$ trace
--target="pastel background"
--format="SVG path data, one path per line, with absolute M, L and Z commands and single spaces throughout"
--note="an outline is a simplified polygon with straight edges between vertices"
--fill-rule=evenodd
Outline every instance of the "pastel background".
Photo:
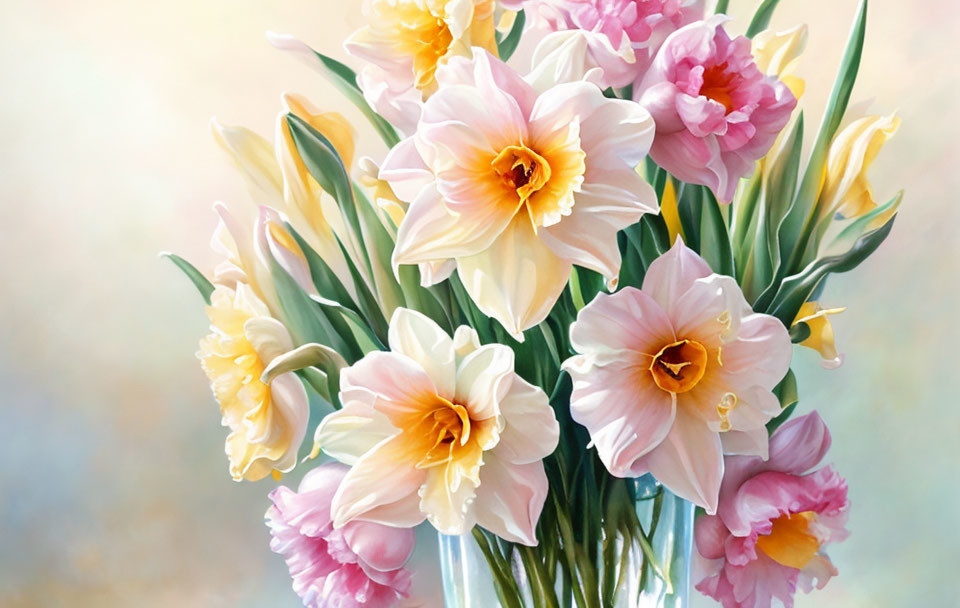
M 172 249 L 208 269 L 214 260 L 206 245 L 213 225 L 212 201 L 247 196 L 209 136 L 208 119 L 245 124 L 271 137 L 282 91 L 297 91 L 356 120 L 366 154 L 384 154 L 355 112 L 318 76 L 265 43 L 264 30 L 292 33 L 342 59 L 341 41 L 359 22 L 358 2 L 342 0 L 172 0 L 159 4 L 116 0 L 3 2 L 0 41 L 0 384 L 0 606 L 224 606 L 297 606 L 281 557 L 269 552 L 262 518 L 270 483 L 236 484 L 228 477 L 218 412 L 193 354 L 206 325 L 200 299 L 182 276 L 156 252 Z M 830 551 L 842 574 L 821 593 L 798 599 L 798 607 L 954 606 L 960 557 L 960 410 L 957 366 L 960 227 L 960 122 L 957 117 L 960 11 L 952 1 L 872 1 L 867 42 L 855 99 L 874 98 L 875 111 L 899 109 L 904 125 L 876 164 L 872 180 L 884 200 L 905 185 L 907 196 L 892 237 L 863 267 L 830 283 L 823 302 L 850 308 L 834 322 L 847 363 L 835 372 L 820 370 L 812 352 L 797 352 L 803 412 L 816 406 L 831 426 L 835 441 L 830 457 L 851 482 L 853 537 Z M 855 0 L 784 0 L 773 24 L 783 29 L 803 20 L 811 26 L 810 47 L 803 61 L 808 113 L 822 107 L 855 9 Z M 731 0 L 735 16 L 751 13 L 756 0 Z

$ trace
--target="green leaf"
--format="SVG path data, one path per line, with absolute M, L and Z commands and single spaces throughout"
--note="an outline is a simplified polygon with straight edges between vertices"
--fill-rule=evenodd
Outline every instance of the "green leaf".
M 851 249 L 844 254 L 822 258 L 813 262 L 802 272 L 784 280 L 776 296 L 770 306 L 769 314 L 776 316 L 789 327 L 803 303 L 807 301 L 819 282 L 829 274 L 848 272 L 856 267 L 877 249 L 890 233 L 894 223 L 893 218 L 883 226 L 860 237 Z
M 337 202 L 354 242 L 349 244 L 356 246 L 365 263 L 365 269 L 369 276 L 373 276 L 373 269 L 360 240 L 363 236 L 363 231 L 358 214 L 352 182 L 343 162 L 330 141 L 305 121 L 292 114 L 287 114 L 286 119 L 294 142 L 307 169 L 323 190 L 332 195 Z M 345 251 L 345 258 L 350 259 L 350 255 Z
M 718 0 L 714 12 L 716 14 L 726 14 L 728 10 L 729 0 Z
M 771 433 L 782 424 L 787 421 L 797 405 L 799 400 L 797 381 L 793 371 L 790 369 L 784 379 L 775 387 L 773 392 L 778 398 L 782 408 L 781 413 L 766 425 L 769 433 Z
M 699 191 L 704 187 L 681 183 L 680 188 L 677 192 L 678 206 L 678 213 L 685 238 L 686 245 L 695 251 L 700 251 L 700 233 L 702 209 L 702 197 Z
M 515 51 L 521 38 L 526 20 L 524 11 L 520 10 L 517 14 L 510 32 L 501 40 L 497 40 L 498 52 L 501 60 L 505 62 L 510 58 Z
M 367 102 L 358 84 L 355 72 L 344 64 L 317 51 L 313 51 L 322 67 L 321 71 L 328 79 L 335 86 L 359 109 L 370 122 L 388 147 L 392 148 L 400 141 L 400 137 L 392 125 L 385 119 L 373 110 Z
M 325 384 L 319 383 L 317 377 L 311 374 L 308 379 L 326 400 L 330 401 L 336 409 L 340 409 L 341 405 L 338 398 L 340 370 L 347 367 L 347 363 L 341 355 L 332 349 L 324 345 L 315 343 L 308 343 L 273 359 L 261 375 L 261 382 L 268 384 L 276 377 L 282 374 L 316 367 L 323 371 Z
M 826 110 L 812 149 L 808 165 L 796 196 L 779 229 L 779 248 L 781 259 L 787 262 L 780 265 L 777 277 L 781 278 L 800 269 L 806 248 L 817 244 L 808 242 L 817 222 L 818 209 L 817 200 L 826 163 L 830 144 L 843 118 L 858 72 L 865 36 L 867 0 L 862 0 Z
M 162 252 L 160 256 L 168 259 L 176 265 L 187 277 L 192 282 L 208 306 L 210 303 L 210 297 L 214 289 L 214 285 L 207 279 L 203 276 L 204 275 L 185 259 L 175 254 L 167 252 Z
M 767 29 L 772 16 L 780 0 L 764 0 L 758 8 L 753 17 L 748 27 L 746 34 L 747 38 L 752 38 L 757 34 Z
M 719 274 L 733 276 L 734 272 L 733 257 L 727 227 L 720 210 L 719 203 L 709 189 L 702 187 L 702 208 L 700 232 L 700 254 L 713 270 Z
M 902 190 L 886 203 L 878 206 L 874 209 L 860 217 L 855 219 L 838 234 L 827 249 L 827 254 L 832 254 L 838 251 L 849 249 L 852 245 L 867 229 L 876 219 L 889 211 L 894 211 L 898 208 L 902 201 L 904 191 Z
M 341 316 L 327 314 L 275 260 L 271 260 L 271 271 L 278 298 L 294 342 L 299 344 L 315 342 L 328 346 L 341 354 L 350 362 L 358 360 L 363 354 L 353 338 L 351 331 Z
M 808 324 L 804 322 L 793 324 L 789 329 L 789 333 L 792 343 L 799 344 L 811 336 L 811 330 Z
M 762 190 L 763 176 L 758 167 L 743 187 L 739 190 L 734 202 L 734 212 L 732 244 L 735 254 L 738 276 L 742 274 L 750 249 L 753 245 L 753 240 L 748 236 L 753 234 L 757 215 L 756 210 Z
M 354 186 L 354 198 L 361 228 L 362 242 L 371 262 L 371 272 L 381 304 L 385 310 L 391 311 L 400 306 L 405 306 L 404 295 L 398 282 L 393 274 L 391 260 L 394 247 L 394 241 L 382 223 L 376 210 L 358 187 Z

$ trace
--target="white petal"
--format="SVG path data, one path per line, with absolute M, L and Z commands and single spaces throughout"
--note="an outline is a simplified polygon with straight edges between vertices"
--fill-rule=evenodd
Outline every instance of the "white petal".
M 456 402 L 466 406 L 472 419 L 485 420 L 500 413 L 499 404 L 510 389 L 514 374 L 514 351 L 508 347 L 500 344 L 491 344 L 480 347 L 464 357 L 456 372 Z
M 270 317 L 256 317 L 248 320 L 244 323 L 244 335 L 257 352 L 259 357 L 264 364 L 269 364 L 274 358 L 292 350 L 293 344 L 288 331 L 282 323 Z
M 487 453 L 480 474 L 481 483 L 477 490 L 475 509 L 478 524 L 505 540 L 531 546 L 537 545 L 535 528 L 548 493 L 548 482 L 541 462 L 520 465 L 505 463 L 492 454 Z
M 500 403 L 500 411 L 505 421 L 505 426 L 500 435 L 500 439 L 494 451 L 497 457 L 509 463 L 522 464 L 539 461 L 553 452 L 557 445 L 559 436 L 559 425 L 546 393 L 540 388 L 531 384 L 514 374 L 510 389 Z
M 426 480 L 426 472 L 415 468 L 415 455 L 411 454 L 407 438 L 399 435 L 383 441 L 359 459 L 349 471 L 335 494 L 332 504 L 334 526 L 338 528 L 355 519 L 399 527 L 410 527 L 423 521 L 424 517 L 419 511 L 417 492 Z M 395 518 L 386 518 L 385 513 Z
M 499 321 L 516 339 L 521 340 L 523 331 L 538 324 L 546 317 L 563 290 L 569 277 L 571 264 L 555 255 L 534 233 L 529 219 L 518 215 L 488 249 L 472 256 L 458 258 L 458 272 L 466 290 L 483 313 Z
M 388 339 L 390 348 L 393 352 L 405 355 L 418 363 L 432 380 L 439 394 L 448 400 L 454 396 L 456 377 L 456 365 L 453 341 L 436 323 L 421 313 L 405 308 L 396 308 L 390 321 Z
M 399 432 L 397 428 L 391 425 L 389 419 L 369 405 L 359 401 L 352 401 L 344 404 L 343 408 L 327 415 L 317 427 L 314 437 L 315 445 L 328 455 L 344 464 L 353 465 L 363 456 L 384 440 L 395 435 Z

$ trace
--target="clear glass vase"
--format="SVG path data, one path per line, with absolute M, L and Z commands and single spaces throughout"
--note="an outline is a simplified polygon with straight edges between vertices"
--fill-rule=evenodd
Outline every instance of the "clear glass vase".
M 603 532 L 593 551 L 574 540 L 567 544 L 561 540 L 548 546 L 543 541 L 537 548 L 525 548 L 507 543 L 477 529 L 461 536 L 439 536 L 445 603 L 446 608 L 542 608 L 686 608 L 689 604 L 694 505 L 670 493 L 649 475 L 627 482 L 631 491 L 624 495 L 632 505 L 628 526 L 622 520 L 614 528 L 625 532 Z M 609 529 L 604 521 L 603 530 Z

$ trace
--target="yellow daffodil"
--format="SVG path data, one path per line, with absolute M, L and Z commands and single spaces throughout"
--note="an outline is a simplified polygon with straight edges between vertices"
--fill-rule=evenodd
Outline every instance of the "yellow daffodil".
M 222 413 L 222 423 L 231 429 L 225 447 L 230 465 L 230 474 L 236 480 L 254 481 L 291 470 L 296 463 L 297 452 L 304 437 L 309 416 L 309 408 L 305 389 L 293 373 L 279 375 L 266 385 L 260 378 L 272 360 L 294 348 L 286 327 L 271 316 L 267 307 L 247 284 L 239 283 L 235 289 L 220 285 L 213 291 L 207 313 L 211 322 L 211 333 L 201 340 L 197 355 L 208 378 Z
M 821 217 L 838 213 L 847 218 L 859 217 L 877 207 L 873 189 L 866 174 L 882 147 L 897 132 L 901 121 L 894 113 L 888 116 L 866 116 L 854 121 L 837 135 L 831 145 L 819 205 Z
M 471 55 L 473 47 L 479 47 L 496 54 L 494 0 L 367 0 L 363 7 L 368 25 L 355 32 L 344 44 L 349 53 L 370 63 L 359 73 L 359 82 L 368 101 L 379 113 L 404 131 L 413 132 L 419 115 L 419 105 L 437 89 L 436 70 L 451 57 Z
M 841 313 L 846 310 L 846 307 L 825 309 L 816 301 L 811 301 L 803 304 L 793 324 L 806 323 L 810 330 L 810 336 L 798 344 L 816 350 L 822 357 L 821 365 L 829 370 L 840 366 L 844 357 L 836 351 L 834 330 L 827 316 Z

